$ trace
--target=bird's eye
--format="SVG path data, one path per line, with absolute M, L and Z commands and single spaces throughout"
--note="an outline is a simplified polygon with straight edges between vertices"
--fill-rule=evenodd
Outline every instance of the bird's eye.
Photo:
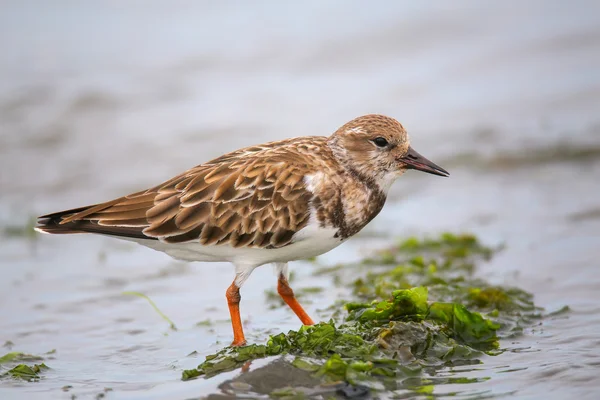
M 384 138 L 382 137 L 378 137 L 374 139 L 373 140 L 373 141 L 377 146 L 382 148 L 387 146 L 388 145 L 388 141 Z

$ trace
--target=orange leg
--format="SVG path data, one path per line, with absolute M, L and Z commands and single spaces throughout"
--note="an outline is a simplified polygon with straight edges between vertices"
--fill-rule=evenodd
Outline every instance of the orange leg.
M 233 346 L 242 346 L 246 344 L 245 336 L 244 335 L 240 316 L 239 305 L 241 298 L 238 286 L 233 282 L 227 290 L 226 295 L 227 300 L 232 323 L 234 338 L 233 342 L 230 344 Z
M 286 304 L 291 308 L 301 321 L 305 325 L 313 325 L 314 323 L 297 300 L 294 295 L 294 293 L 284 275 L 280 275 L 278 282 L 278 292 Z

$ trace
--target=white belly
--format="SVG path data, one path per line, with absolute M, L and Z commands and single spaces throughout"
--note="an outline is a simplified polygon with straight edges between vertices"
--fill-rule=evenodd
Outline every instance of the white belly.
M 176 244 L 169 244 L 154 240 L 145 240 L 131 239 L 136 242 L 167 254 L 174 258 L 189 261 L 199 261 L 218 262 L 227 261 L 239 266 L 255 267 L 269 263 L 284 263 L 290 261 L 311 258 L 326 253 L 341 244 L 343 240 L 333 237 L 338 229 L 330 228 L 321 228 L 312 220 L 307 226 L 294 235 L 292 243 L 284 247 L 275 249 L 241 248 L 234 248 L 228 245 L 206 246 L 196 242 L 191 242 Z

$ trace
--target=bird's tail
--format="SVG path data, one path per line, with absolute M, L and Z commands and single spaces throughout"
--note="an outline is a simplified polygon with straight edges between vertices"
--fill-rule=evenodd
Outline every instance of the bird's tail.
M 65 223 L 62 221 L 71 216 L 88 210 L 91 206 L 87 206 L 49 214 L 38 217 L 37 224 L 34 228 L 37 231 L 41 233 L 52 234 L 64 234 L 85 233 L 87 230 L 82 230 L 78 223 L 71 222 Z
M 64 211 L 49 214 L 38 217 L 37 224 L 34 229 L 39 232 L 49 234 L 61 234 L 92 233 L 129 238 L 146 239 L 156 239 L 144 235 L 143 231 L 148 225 L 145 219 L 141 224 L 137 221 L 135 225 L 132 225 L 130 220 L 124 224 L 115 223 L 111 224 L 103 224 L 99 215 L 103 211 L 108 209 L 124 199 L 120 198 L 104 203 L 72 209 Z

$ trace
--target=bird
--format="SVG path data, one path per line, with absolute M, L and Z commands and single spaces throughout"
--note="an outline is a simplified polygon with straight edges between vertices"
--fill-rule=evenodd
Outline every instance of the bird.
M 267 264 L 274 264 L 277 277 L 277 292 L 304 325 L 314 325 L 313 321 L 297 300 L 289 283 L 288 262 L 319 256 L 335 248 L 359 232 L 382 210 L 392 183 L 408 170 L 416 170 L 444 177 L 450 176 L 446 170 L 425 158 L 411 147 L 409 137 L 403 125 L 394 118 L 377 114 L 367 114 L 347 122 L 329 136 L 304 136 L 247 147 L 226 154 L 192 168 L 154 187 L 102 203 L 39 216 L 35 231 L 50 234 L 93 233 L 131 241 L 165 253 L 176 259 L 188 261 L 229 262 L 235 267 L 235 278 L 225 292 L 233 330 L 233 347 L 246 345 L 240 314 L 240 289 L 255 268 Z

